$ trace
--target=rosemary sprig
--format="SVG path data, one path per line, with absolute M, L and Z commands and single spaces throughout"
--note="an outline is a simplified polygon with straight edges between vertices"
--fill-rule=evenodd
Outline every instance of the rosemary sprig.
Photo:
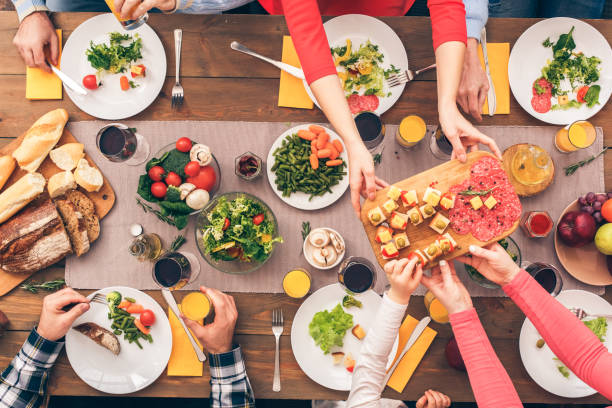
M 34 281 L 25 282 L 19 287 L 32 293 L 38 293 L 38 289 L 52 292 L 57 291 L 65 286 L 65 279 L 61 278 L 41 283 Z
M 480 191 L 472 190 L 469 186 L 468 190 L 464 190 L 460 192 L 458 193 L 462 195 L 473 196 L 483 196 L 487 195 L 499 186 L 495 186 L 487 190 Z
M 306 222 L 302 222 L 302 230 L 301 232 L 303 240 L 304 241 L 311 231 L 311 226 L 309 221 L 304 221 Z
M 569 176 L 575 173 L 579 168 L 584 166 L 590 163 L 603 154 L 610 148 L 608 147 L 604 147 L 602 151 L 600 151 L 597 155 L 593 155 L 590 157 L 568 166 L 564 168 L 566 177 L 567 176 Z
M 384 146 L 380 152 L 373 155 L 373 162 L 375 166 L 380 164 L 382 160 L 382 155 L 384 151 Z
M 174 240 L 171 245 L 170 247 L 170 251 L 173 252 L 178 251 L 179 248 L 186 242 L 186 238 L 182 235 L 178 235 Z
M 138 198 L 136 198 L 136 200 L 137 204 L 141 206 L 144 212 L 146 213 L 150 212 L 157 216 L 158 219 L 168 224 L 176 227 L 176 223 L 174 219 L 168 216 L 163 214 L 158 210 L 157 210 L 143 202 Z

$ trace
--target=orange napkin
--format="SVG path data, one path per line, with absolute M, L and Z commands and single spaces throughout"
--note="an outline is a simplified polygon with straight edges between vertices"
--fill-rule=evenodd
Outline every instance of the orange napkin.
M 508 67 L 510 50 L 509 43 L 487 43 L 488 59 L 490 72 L 495 91 L 496 99 L 496 109 L 495 114 L 510 114 L 510 94 L 508 74 Z M 481 46 L 478 50 L 481 63 L 484 70 L 484 60 Z M 483 114 L 488 114 L 488 102 L 486 99 L 482 111 Z
M 281 70 L 279 91 L 278 106 L 283 107 L 288 107 L 309 109 L 313 109 L 313 104 L 304 87 L 302 80 L 295 77 Z M 301 65 L 290 36 L 283 36 L 282 62 L 301 68 Z
M 437 332 L 427 326 L 417 340 L 404 356 L 389 379 L 387 385 L 399 393 L 402 393 L 405 387 L 436 336 Z M 419 321 L 412 316 L 408 315 L 403 322 L 399 330 L 399 339 L 397 353 L 393 361 L 394 364 L 407 342 L 409 338 Z
M 48 73 L 38 68 L 34 68 L 26 67 L 26 98 L 38 100 L 47 99 L 62 99 L 62 81 L 53 73 Z M 62 39 L 62 32 L 61 28 L 56 30 L 58 36 L 60 53 L 60 57 L 61 59 Z M 59 60 L 56 66 L 59 67 Z
M 199 361 L 195 353 L 187 335 L 182 326 L 178 318 L 169 308 L 168 313 L 172 334 L 172 349 L 167 368 L 167 372 L 168 376 L 203 376 L 203 363 Z M 200 319 L 199 324 L 203 323 Z

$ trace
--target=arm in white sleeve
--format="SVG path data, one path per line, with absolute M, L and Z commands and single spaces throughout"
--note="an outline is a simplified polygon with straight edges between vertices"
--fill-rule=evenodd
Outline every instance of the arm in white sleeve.
M 368 332 L 361 349 L 361 353 L 354 370 L 351 391 L 347 403 L 348 408 L 374 408 L 378 407 L 384 385 L 383 382 L 386 372 L 387 361 L 400 327 L 408 305 L 401 305 L 392 301 L 385 294 L 373 325 Z

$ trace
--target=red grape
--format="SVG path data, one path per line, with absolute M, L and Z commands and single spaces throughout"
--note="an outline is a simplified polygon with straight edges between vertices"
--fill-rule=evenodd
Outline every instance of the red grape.
M 588 203 L 592 203 L 596 200 L 596 196 L 595 193 L 591 192 L 589 192 L 589 194 L 588 192 L 585 198 Z

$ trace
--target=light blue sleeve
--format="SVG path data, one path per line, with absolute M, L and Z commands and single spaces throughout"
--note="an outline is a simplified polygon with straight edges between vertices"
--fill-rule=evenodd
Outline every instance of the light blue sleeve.
M 48 11 L 45 0 L 12 0 L 14 6 L 17 12 L 20 22 L 27 16 L 32 13 L 36 11 Z
M 482 28 L 486 25 L 488 17 L 488 0 L 463 0 L 464 2 L 466 13 L 466 19 L 467 37 L 479 39 Z
M 177 7 L 175 12 L 179 13 L 196 14 L 217 14 L 243 5 L 249 3 L 254 0 L 177 0 Z

